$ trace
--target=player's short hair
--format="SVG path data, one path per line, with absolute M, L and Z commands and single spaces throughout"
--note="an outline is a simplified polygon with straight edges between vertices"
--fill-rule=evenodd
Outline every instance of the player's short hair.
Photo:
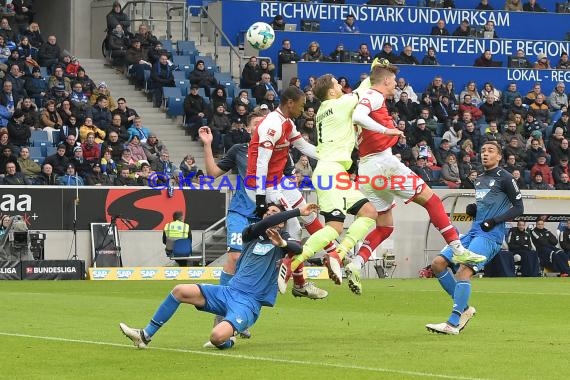
M 335 77 L 331 74 L 324 74 L 318 78 L 315 82 L 313 89 L 315 95 L 319 100 L 323 101 L 327 100 L 328 96 L 328 91 L 332 88 L 333 84 L 332 79 Z
M 270 202 L 266 204 L 267 209 L 271 206 L 273 206 L 279 208 L 281 212 L 286 211 L 284 206 L 283 205 L 279 203 Z
M 281 103 L 286 103 L 290 100 L 294 102 L 296 102 L 300 99 L 305 96 L 305 94 L 302 90 L 295 86 L 290 86 L 283 90 L 283 91 L 281 95 Z
M 259 109 L 256 107 L 247 117 L 247 125 L 250 126 L 253 120 L 254 119 L 258 117 L 265 117 L 267 113 L 260 109 Z
M 379 83 L 390 75 L 392 74 L 395 75 L 399 72 L 399 68 L 393 65 L 389 64 L 387 65 L 377 65 L 372 68 L 370 74 L 370 80 L 372 85 Z
M 499 155 L 503 156 L 502 155 L 502 150 L 501 146 L 497 141 L 493 140 L 489 140 L 482 144 L 481 148 L 486 145 L 490 145 L 494 146 L 497 150 Z

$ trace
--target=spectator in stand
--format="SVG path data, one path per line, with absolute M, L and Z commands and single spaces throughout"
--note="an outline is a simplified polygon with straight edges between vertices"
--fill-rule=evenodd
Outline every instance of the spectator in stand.
M 116 25 L 121 25 L 124 31 L 127 33 L 130 27 L 130 22 L 128 16 L 122 11 L 120 2 L 115 1 L 112 6 L 111 11 L 107 14 L 106 18 L 107 26 L 107 31 L 115 29 Z
M 282 47 L 278 54 L 278 64 L 279 78 L 282 79 L 282 64 L 288 64 L 293 62 L 297 62 L 302 59 L 291 47 L 291 43 L 289 39 L 285 39 L 282 43 Z
M 119 115 L 121 121 L 120 126 L 126 130 L 131 127 L 135 118 L 139 116 L 135 109 L 128 107 L 127 102 L 125 98 L 122 97 L 117 99 L 117 108 L 112 111 L 112 116 Z
M 407 137 L 404 135 L 400 135 L 397 143 L 392 147 L 394 155 L 399 154 L 402 162 L 404 162 L 407 166 L 411 166 L 414 159 L 411 147 L 407 143 Z
M 538 255 L 536 251 L 532 250 L 531 238 L 531 234 L 526 228 L 526 223 L 523 221 L 518 221 L 516 227 L 512 227 L 509 232 L 507 238 L 509 251 L 514 255 L 520 255 L 521 271 L 521 275 L 524 277 L 538 277 L 540 276 Z
M 267 110 L 272 111 L 276 109 L 278 107 L 279 103 L 275 98 L 275 94 L 272 92 L 266 92 L 266 93 L 263 100 L 262 100 L 260 105 L 261 109 L 265 109 L 262 107 L 266 107 Z
M 521 95 L 520 93 L 517 89 L 517 85 L 516 82 L 512 82 L 510 83 L 509 83 L 506 89 L 501 93 L 500 97 L 500 101 L 504 110 L 507 111 L 513 103 L 515 98 L 519 97 L 520 99 Z M 522 104 L 522 99 L 521 102 Z
M 496 141 L 500 144 L 501 148 L 505 146 L 505 142 L 502 135 L 498 130 L 498 125 L 497 121 L 493 120 L 492 119 L 489 123 L 485 133 L 482 137 L 481 145 L 482 143 L 482 146 L 485 142 L 490 141 Z
M 238 144 L 245 144 L 250 142 L 250 133 L 246 127 L 246 125 L 242 123 L 232 123 L 231 128 L 227 132 L 223 138 L 223 144 L 225 151 L 228 151 L 233 145 Z
M 153 173 L 150 165 L 148 164 L 143 162 L 140 167 L 139 171 L 135 173 L 136 182 L 138 186 L 151 186 Z M 149 183 L 149 179 L 151 180 Z
M 273 92 L 276 98 L 278 93 L 271 82 L 271 76 L 267 73 L 263 73 L 261 76 L 261 80 L 257 86 L 255 86 L 252 92 L 253 97 L 255 98 L 257 103 L 261 103 L 264 97 L 267 92 Z
M 319 108 L 321 103 L 319 99 L 318 98 L 314 96 L 314 92 L 310 89 L 309 89 L 305 91 L 306 99 L 305 105 L 304 109 L 306 110 L 309 108 L 313 108 L 316 114 Z
M 166 55 L 168 60 L 169 65 L 172 65 L 172 53 L 165 49 L 160 41 L 157 41 L 148 51 L 148 55 L 150 63 L 154 65 L 159 61 L 160 55 Z
M 198 172 L 198 166 L 197 166 L 195 158 L 191 154 L 187 154 L 180 163 L 179 168 L 184 178 L 192 178 L 196 176 Z
M 412 46 L 409 45 L 404 47 L 403 51 L 400 53 L 398 61 L 399 64 L 417 65 L 421 64 L 420 63 L 417 58 L 413 55 L 413 51 Z
M 558 190 L 570 190 L 570 184 L 569 175 L 566 173 L 562 173 L 560 179 L 560 180 L 557 184 L 556 182 L 555 189 Z
M 5 165 L 5 174 L 1 181 L 2 185 L 30 185 L 33 183 L 19 171 L 16 171 L 16 164 L 11 162 L 10 162 Z
M 350 61 L 350 57 L 348 52 L 344 50 L 344 45 L 343 43 L 339 43 L 336 47 L 334 51 L 329 55 L 330 61 L 337 62 L 348 62 Z M 311 88 L 313 87 L 311 84 Z
M 502 95 L 500 90 L 496 89 L 491 82 L 486 82 L 484 85 L 483 89 L 481 91 L 481 97 L 483 102 L 485 102 L 487 98 L 488 97 L 492 95 L 493 97 L 494 95 L 495 102 L 500 103 L 501 95 Z
M 463 177 L 462 176 L 460 187 L 462 189 L 475 189 L 475 184 L 478 173 L 476 170 L 472 170 L 468 172 L 467 176 Z
M 36 22 L 31 22 L 27 29 L 23 32 L 23 36 L 26 36 L 29 40 L 30 43 L 34 48 L 39 49 L 44 43 L 44 41 L 40 31 L 39 26 Z
M 560 277 L 570 277 L 570 268 L 568 263 L 570 259 L 570 256 L 562 250 L 557 248 L 558 240 L 549 230 L 545 228 L 545 223 L 543 219 L 539 219 L 536 223 L 536 227 L 531 231 L 531 239 L 538 253 L 541 265 L 545 268 L 560 273 Z
M 79 136 L 79 129 L 80 123 L 78 123 L 76 116 L 72 114 L 72 115 L 69 116 L 68 121 L 63 123 L 62 128 L 60 129 L 59 142 L 64 142 L 68 135 Z M 55 140 L 54 143 L 56 143 Z
M 208 107 L 204 99 L 199 95 L 198 90 L 200 88 L 198 84 L 192 84 L 191 86 L 190 93 L 185 97 L 184 104 L 184 108 L 186 119 L 186 124 L 189 129 L 189 133 L 193 141 L 197 141 L 199 128 L 204 124 L 203 120 L 207 117 L 208 111 Z
M 561 113 L 561 117 L 553 126 L 555 132 L 556 128 L 561 128 L 565 137 L 568 138 L 570 137 L 570 119 L 569 115 L 567 111 Z
M 411 140 L 410 144 L 416 145 L 420 144 L 421 141 L 425 141 L 427 145 L 433 148 L 433 143 L 434 145 L 432 134 L 426 127 L 426 121 L 422 118 L 418 118 L 416 121 L 416 126 L 412 129 L 411 136 Z M 417 157 L 417 153 L 415 156 Z
M 531 190 L 553 190 L 553 187 L 545 183 L 543 180 L 542 173 L 538 172 L 534 174 L 534 176 L 531 175 L 532 180 L 529 186 L 530 191 Z
M 267 59 L 260 59 L 259 63 L 261 74 L 268 74 L 270 77 L 270 81 L 274 88 L 277 90 L 277 83 L 275 73 L 275 65 L 272 63 Z
M 435 180 L 435 176 L 431 167 L 427 165 L 427 160 L 426 156 L 421 155 L 416 157 L 416 164 L 411 168 L 413 172 L 419 176 L 429 187 L 435 186 L 439 186 L 443 185 L 443 182 Z
M 465 94 L 466 95 L 470 95 L 471 97 L 471 102 L 474 106 L 478 107 L 482 104 L 482 99 L 477 89 L 477 84 L 473 81 L 469 81 L 465 87 L 465 88 L 460 94 L 460 99 L 464 99 Z
M 361 43 L 357 52 L 358 54 L 358 62 L 361 63 L 372 63 L 373 59 L 371 55 L 367 44 L 365 43 Z
M 30 71 L 26 63 L 26 58 L 22 55 L 20 49 L 16 48 L 11 51 L 11 55 L 7 58 L 6 65 L 11 69 L 12 65 L 17 65 L 21 74 L 20 76 L 29 75 Z
M 516 170 L 520 172 L 524 170 L 523 166 L 517 162 L 517 156 L 514 154 L 509 154 L 505 156 L 507 157 L 505 165 L 503 165 L 503 168 L 510 173 L 511 173 Z M 517 139 L 513 138 L 512 142 L 517 143 Z M 507 148 L 509 148 L 509 146 L 508 145 L 505 149 L 505 153 L 508 152 Z
M 125 32 L 121 24 L 117 24 L 111 31 L 108 38 L 108 47 L 111 52 L 112 67 L 118 67 L 123 74 L 123 67 L 126 62 L 126 53 L 130 46 L 130 41 L 129 37 Z
M 460 125 L 456 124 L 448 129 L 443 135 L 442 139 L 449 141 L 450 148 L 454 153 L 458 154 L 461 148 L 459 144 L 462 139 L 462 129 Z
M 282 15 L 276 15 L 271 23 L 271 25 L 274 31 L 284 31 L 285 25 L 285 21 Z
M 518 96 L 514 98 L 512 103 L 509 107 L 507 112 L 510 119 L 516 122 L 518 131 L 521 132 L 522 129 L 520 124 L 524 124 L 524 121 L 528 112 L 528 106 L 523 103 L 522 97 Z
M 261 70 L 256 57 L 252 55 L 242 71 L 242 75 L 241 80 L 240 87 L 246 89 L 253 89 L 257 85 L 258 85 L 261 79 Z
M 239 106 L 244 106 L 246 110 L 246 113 L 252 110 L 253 108 L 248 96 L 248 92 L 245 90 L 241 90 L 238 95 L 238 96 L 233 99 L 231 112 L 233 114 L 237 113 L 237 110 Z
M 471 121 L 477 121 L 482 118 L 483 114 L 481 110 L 477 107 L 473 105 L 471 95 L 467 94 L 462 96 L 463 102 L 459 106 L 459 111 L 463 120 L 464 125 Z
M 107 131 L 110 127 L 112 123 L 112 116 L 111 112 L 108 107 L 109 103 L 108 99 L 106 95 L 99 95 L 97 98 L 97 103 L 92 107 L 91 111 L 93 123 L 98 126 L 101 130 Z
M 231 121 L 226 112 L 225 104 L 218 104 L 215 110 L 209 123 L 209 126 L 212 132 L 213 138 L 212 144 L 212 148 L 214 155 L 218 155 L 221 153 L 222 135 L 223 134 L 229 131 L 232 125 Z
M 484 33 L 487 32 L 493 33 L 492 34 L 492 38 L 497 39 L 499 38 L 495 30 L 495 22 L 492 20 L 488 20 L 485 25 L 484 28 Z
M 358 27 L 355 23 L 355 19 L 354 15 L 350 14 L 349 14 L 344 21 L 338 28 L 340 33 L 360 33 L 360 31 Z
M 81 146 L 83 153 L 83 158 L 87 161 L 91 163 L 95 162 L 100 160 L 101 154 L 100 145 L 95 143 L 95 133 L 91 132 L 87 134 L 87 138 L 85 142 Z
M 139 31 L 135 34 L 134 38 L 140 41 L 141 43 L 141 47 L 146 49 L 147 51 L 153 47 L 158 41 L 158 39 L 149 31 L 149 27 L 145 24 L 140 24 L 138 30 Z
M 529 108 L 529 113 L 533 113 L 536 121 L 541 125 L 541 129 L 543 130 L 547 127 L 550 122 L 550 112 L 548 107 L 545 103 L 545 97 L 543 94 L 539 94 Z
M 28 125 L 36 129 L 40 129 L 39 116 L 38 108 L 36 106 L 29 97 L 24 97 L 21 101 L 17 106 L 17 109 L 19 109 L 23 112 L 25 117 L 23 125 L 24 124 Z
M 13 8 L 14 12 L 14 21 L 16 25 L 16 29 L 15 34 L 19 35 L 24 33 L 34 18 L 35 12 L 33 9 L 33 0 L 12 0 L 11 4 Z
M 508 67 L 515 68 L 532 68 L 532 64 L 529 61 L 525 55 L 524 51 L 521 49 L 519 49 L 514 56 L 510 57 L 508 61 Z
M 557 69 L 568 70 L 570 69 L 570 60 L 569 60 L 567 52 L 562 52 L 560 56 L 560 59 L 557 65 L 556 66 Z
M 190 84 L 199 86 L 199 88 L 204 88 L 205 95 L 210 98 L 211 91 L 211 87 L 215 87 L 217 85 L 217 81 L 214 77 L 213 73 L 205 69 L 204 61 L 199 59 L 196 63 L 195 69 L 191 72 L 189 78 Z
M 469 22 L 469 21 L 470 20 L 464 19 L 461 23 L 456 29 L 453 33 L 452 35 L 458 37 L 471 37 L 471 28 Z
M 389 61 L 390 63 L 395 64 L 399 62 L 399 60 L 398 56 L 393 53 L 393 47 L 391 43 L 387 42 L 385 42 L 382 47 L 382 49 L 379 53 L 375 55 L 374 59 L 385 59 Z
M 481 135 L 479 131 L 480 130 L 476 130 L 475 125 L 472 121 L 465 123 L 464 129 L 465 128 L 463 132 L 462 131 L 463 142 L 461 142 L 462 146 L 466 140 L 470 140 L 472 142 L 474 151 L 477 152 L 480 150 L 481 142 Z
M 71 80 L 67 77 L 64 76 L 64 69 L 60 66 L 56 66 L 53 72 L 53 75 L 49 77 L 48 82 L 48 88 L 50 89 L 59 85 L 64 87 L 65 93 L 65 97 L 68 97 L 70 94 L 72 89 L 71 86 Z
M 17 93 L 13 91 L 13 87 L 12 82 L 7 80 L 3 82 L 2 92 L 0 90 L 0 105 L 6 107 L 9 112 L 13 113 L 18 103 L 23 99 L 23 95 Z
M 141 117 L 136 117 L 133 122 L 133 126 L 132 127 L 128 129 L 130 136 L 128 140 L 132 139 L 132 136 L 137 135 L 141 143 L 145 143 L 146 142 L 148 137 L 151 133 L 149 129 L 143 126 Z
M 222 104 L 228 106 L 227 101 L 227 95 L 226 91 L 225 86 L 221 85 L 218 85 L 214 90 L 211 95 L 210 100 L 212 110 L 215 110 L 219 104 Z
M 69 163 L 69 159 L 66 155 L 66 147 L 65 143 L 60 143 L 57 147 L 56 153 L 50 156 L 46 157 L 44 165 L 48 164 L 52 167 L 53 172 L 59 176 L 63 176 Z
M 40 186 L 47 185 L 52 186 L 59 185 L 59 179 L 57 175 L 53 171 L 53 167 L 48 163 L 44 162 L 44 164 L 42 165 L 40 174 L 34 179 L 33 184 L 36 185 L 42 185 Z
M 95 105 L 99 100 L 99 96 L 103 95 L 107 98 L 109 111 L 113 111 L 117 108 L 117 104 L 105 82 L 100 82 L 97 87 L 93 92 L 90 97 L 90 104 Z
M 140 161 L 146 161 L 146 155 L 139 138 L 137 134 L 131 136 L 131 138 L 126 145 L 126 148 L 130 150 L 132 159 L 137 162 L 138 165 L 142 162 Z
M 495 95 L 488 95 L 485 102 L 479 107 L 485 119 L 485 122 L 490 124 L 493 120 L 498 124 L 503 124 L 503 111 L 502 107 L 499 102 L 496 102 Z
M 89 98 L 83 91 L 82 84 L 79 82 L 74 82 L 72 86 L 72 90 L 69 97 L 69 101 L 72 106 L 72 112 L 76 115 L 81 119 L 83 119 L 89 114 L 92 112 L 91 106 Z M 98 123 L 95 124 L 99 125 Z
M 101 166 L 100 162 L 93 162 L 92 165 L 91 172 L 87 175 L 86 180 L 86 184 L 89 186 L 112 186 L 111 180 L 107 174 L 103 172 Z
M 116 149 L 110 148 L 104 149 L 102 154 L 101 163 L 102 172 L 108 174 L 106 175 L 111 175 L 116 176 L 118 172 L 116 162 L 121 161 L 122 153 L 124 151 L 123 144 L 121 144 L 121 147 Z
M 87 75 L 86 75 L 85 71 L 86 70 L 81 67 L 79 67 L 77 71 L 77 76 L 74 81 L 81 83 L 82 85 L 83 92 L 89 97 L 96 91 L 96 86 L 92 79 Z
M 70 162 L 75 168 L 76 173 L 83 179 L 85 179 L 87 175 L 91 172 L 91 164 L 83 156 L 83 150 L 81 146 L 76 146 L 73 151 L 73 156 L 70 160 Z
M 565 86 L 564 82 L 558 82 L 552 92 L 548 98 L 548 105 L 551 111 L 559 111 L 562 106 L 568 106 L 568 98 L 565 92 Z
M 474 65 L 476 67 L 496 67 L 496 62 L 492 60 L 492 55 L 490 50 L 485 50 L 483 54 L 478 58 L 475 60 Z
M 517 147 L 525 151 L 526 142 L 525 138 L 517 130 L 517 124 L 513 121 L 508 121 L 506 125 L 505 131 L 503 133 L 503 140 L 510 143 L 514 137 L 518 140 Z M 507 157 L 504 153 L 502 157 Z M 517 154 L 521 154 L 518 151 Z
M 7 42 L 17 43 L 16 33 L 12 30 L 9 22 L 7 18 L 3 17 L 0 21 L 0 35 L 2 35 L 6 41 Z
M 446 94 L 446 90 L 443 81 L 442 77 L 438 75 L 432 81 L 427 87 L 424 94 L 429 95 L 432 104 L 437 103 L 442 95 Z
M 435 103 L 434 110 L 435 117 L 437 118 L 438 122 L 443 124 L 447 127 L 449 127 L 454 123 L 456 123 L 457 119 L 457 114 L 453 107 L 447 94 L 444 94 L 440 96 L 439 102 Z
M 40 125 L 42 129 L 48 132 L 48 138 L 53 131 L 59 130 L 63 127 L 63 122 L 59 114 L 56 109 L 55 103 L 52 99 L 46 103 L 46 106 L 42 112 L 40 116 Z
M 20 154 L 17 160 L 17 162 L 20 168 L 21 172 L 26 178 L 31 179 L 36 176 L 40 174 L 41 168 L 39 164 L 31 159 L 30 160 L 29 147 L 22 147 L 20 150 Z
M 547 10 L 541 7 L 536 1 L 537 0 L 529 0 L 528 2 L 524 3 L 523 7 L 523 11 L 530 12 L 547 12 Z
M 47 83 L 45 79 L 41 77 L 41 72 L 39 67 L 34 67 L 32 70 L 32 76 L 26 78 L 25 87 L 27 94 L 34 100 L 35 104 L 39 107 L 43 107 L 43 99 L 48 89 Z
M 568 157 L 566 156 L 562 156 L 559 158 L 559 162 L 558 164 L 553 166 L 552 172 L 553 180 L 554 178 L 554 183 L 557 184 L 561 182 L 562 180 L 562 176 L 564 175 L 568 176 L 570 173 L 568 162 Z
M 130 149 L 126 148 L 125 148 L 121 151 L 121 155 L 120 159 L 116 162 L 116 167 L 117 173 L 120 173 L 122 169 L 127 169 L 131 172 L 135 173 L 137 166 L 137 161 L 133 159 Z
M 128 167 L 124 167 L 120 169 L 119 175 L 114 181 L 114 186 L 137 186 L 137 183 L 133 177 L 129 168 Z
M 408 122 L 411 122 L 415 121 L 419 114 L 419 107 L 417 103 L 412 102 L 409 98 L 408 93 L 404 91 L 402 91 L 399 96 L 399 100 L 396 104 L 396 108 L 398 111 L 401 118 Z
M 74 135 L 68 135 L 65 140 L 64 142 L 66 150 L 65 154 L 68 159 L 72 159 L 74 154 L 74 149 L 79 146 L 81 146 L 81 143 L 80 143 L 78 138 Z
M 149 61 L 147 48 L 143 48 L 140 40 L 136 38 L 131 41 L 131 47 L 127 50 L 125 58 L 126 63 L 128 66 L 128 70 L 129 74 L 133 75 L 134 79 L 135 86 L 135 90 L 142 90 L 145 86 L 144 71 L 152 69 L 152 65 Z
M 147 161 L 152 164 L 155 161 L 159 159 L 160 155 L 163 151 L 167 150 L 165 145 L 161 142 L 155 134 L 151 132 L 146 142 L 142 144 Z
M 522 5 L 522 0 L 506 0 L 505 3 L 504 10 L 509 11 L 521 11 L 523 10 Z
M 540 173 L 542 176 L 543 182 L 552 187 L 554 184 L 554 179 L 553 175 L 552 170 L 548 165 L 546 156 L 543 152 L 542 154 L 537 155 L 537 161 L 531 169 L 531 177 L 534 177 L 536 173 Z
M 474 8 L 477 10 L 494 10 L 494 8 L 490 5 L 488 0 L 481 0 L 479 4 Z
M 533 66 L 534 69 L 551 69 L 550 63 L 546 54 L 544 53 L 539 53 L 537 56 L 537 61 Z
M 56 64 L 60 61 L 61 57 L 61 49 L 57 44 L 57 40 L 55 35 L 51 35 L 47 37 L 47 42 L 41 45 L 38 52 L 38 63 L 42 66 L 47 67 L 48 73 L 52 73 Z
M 394 96 L 396 99 L 400 99 L 400 96 L 402 92 L 406 92 L 408 96 L 408 99 L 415 103 L 418 103 L 418 99 L 417 95 L 410 84 L 403 77 L 399 77 L 401 78 L 398 78 L 395 91 Z M 354 88 L 358 88 L 359 84 L 354 86 L 356 87 Z
M 351 88 L 347 78 L 342 76 L 340 77 L 339 77 L 338 81 L 341 86 L 341 89 L 344 94 L 348 94 L 352 93 L 352 88 Z
M 450 34 L 446 27 L 445 20 L 441 19 L 437 22 L 436 26 L 432 27 L 430 35 L 437 36 L 449 36 Z
M 10 143 L 17 147 L 27 146 L 31 133 L 30 126 L 23 124 L 25 117 L 24 113 L 20 109 L 16 109 L 13 114 L 11 119 L 8 123 L 7 128 L 8 135 L 10 136 Z
M 532 91 L 531 89 L 525 96 L 524 101 L 525 104 L 529 105 L 533 103 L 538 95 L 542 93 L 541 86 L 540 82 L 538 82 L 533 85 Z
M 85 118 L 84 123 L 79 129 L 79 137 L 81 143 L 86 141 L 88 132 L 93 132 L 95 135 L 95 140 L 98 145 L 103 142 L 107 133 L 93 124 L 93 119 L 89 116 Z
M 547 151 L 550 155 L 550 159 L 549 163 L 551 167 L 558 165 L 560 156 L 566 154 L 558 154 L 562 152 L 560 151 L 561 145 L 564 140 L 563 132 L 561 128 L 557 128 L 552 135 L 548 141 L 547 147 Z
M 309 44 L 306 52 L 303 53 L 301 57 L 303 61 L 310 61 L 316 62 L 323 61 L 327 61 L 327 59 L 325 55 L 321 51 L 319 43 L 315 41 L 313 41 L 309 43 Z
M 155 161 L 151 166 L 153 171 L 163 173 L 171 178 L 178 176 L 179 171 L 172 161 L 170 161 L 170 157 L 168 151 L 163 151 L 160 156 L 159 160 Z
M 560 161 L 562 156 L 563 157 L 570 157 L 569 142 L 567 138 L 565 138 L 560 141 L 560 145 L 556 148 L 550 151 L 551 157 L 550 164 L 554 166 L 558 164 Z
M 160 107 L 162 100 L 162 91 L 163 87 L 174 87 L 174 79 L 172 69 L 168 62 L 168 57 L 164 54 L 159 57 L 159 61 L 153 65 L 151 72 L 150 79 L 153 96 L 153 107 Z

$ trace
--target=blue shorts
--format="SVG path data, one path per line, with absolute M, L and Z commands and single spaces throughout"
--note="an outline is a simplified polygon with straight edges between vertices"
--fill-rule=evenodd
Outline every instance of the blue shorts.
M 234 251 L 241 252 L 242 248 L 242 233 L 245 228 L 250 224 L 256 222 L 257 220 L 247 217 L 235 212 L 229 211 L 226 217 L 227 239 L 227 247 L 228 251 Z
M 460 240 L 464 247 L 477 254 L 485 256 L 487 258 L 484 262 L 475 264 L 464 264 L 471 268 L 475 272 L 482 270 L 486 263 L 493 259 L 496 254 L 500 251 L 502 245 L 491 239 L 481 235 L 478 231 L 479 236 L 477 236 L 475 232 L 471 232 L 460 239 Z M 453 250 L 447 245 L 440 253 L 448 262 L 450 266 L 454 271 L 458 271 L 459 265 L 452 262 Z
M 257 301 L 248 296 L 242 292 L 228 286 L 215 285 L 209 284 L 197 284 L 206 301 L 205 306 L 201 308 L 196 306 L 198 310 L 211 313 L 217 315 L 224 316 L 224 319 L 233 325 L 234 330 L 240 333 L 252 326 L 256 321 L 259 316 L 261 308 L 261 304 Z

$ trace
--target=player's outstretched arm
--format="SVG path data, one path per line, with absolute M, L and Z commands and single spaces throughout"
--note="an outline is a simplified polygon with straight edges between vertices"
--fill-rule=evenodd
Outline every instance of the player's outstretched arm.
M 383 134 L 393 136 L 398 136 L 403 135 L 403 132 L 397 129 L 389 129 L 373 120 L 369 115 L 370 111 L 368 107 L 362 104 L 358 104 L 355 109 L 353 115 L 353 122 L 358 125 L 365 129 L 366 129 Z
M 291 240 L 287 240 L 282 237 L 277 229 L 273 228 L 269 228 L 266 233 L 273 245 L 283 248 L 286 251 L 293 254 L 297 254 L 301 253 L 302 249 L 301 245 L 297 241 Z
M 209 127 L 201 127 L 198 132 L 200 138 L 203 143 L 206 170 L 207 174 L 211 176 L 218 177 L 226 173 L 216 165 L 211 145 L 213 140 L 213 136 Z
M 263 219 L 260 221 L 245 228 L 242 234 L 242 241 L 250 241 L 264 234 L 266 230 L 288 220 L 292 218 L 301 216 L 300 209 L 294 209 L 275 214 Z

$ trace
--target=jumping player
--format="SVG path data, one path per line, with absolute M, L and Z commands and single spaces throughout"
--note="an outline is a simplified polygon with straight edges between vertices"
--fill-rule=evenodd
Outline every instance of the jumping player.
M 176 286 L 161 304 L 148 324 L 144 329 L 137 329 L 120 322 L 120 330 L 139 348 L 146 348 L 154 335 L 173 315 L 181 303 L 193 304 L 198 310 L 224 316 L 224 320 L 215 326 L 211 333 L 209 342 L 204 346 L 212 346 L 221 349 L 231 348 L 235 342 L 235 335 L 251 327 L 259 317 L 262 306 L 274 306 L 277 294 L 277 275 L 278 269 L 275 264 L 288 252 L 300 253 L 301 247 L 297 242 L 289 239 L 289 235 L 282 230 L 285 220 L 318 212 L 318 207 L 314 204 L 306 204 L 293 210 L 284 211 L 276 205 L 268 204 L 262 220 L 247 227 L 242 233 L 243 245 L 243 252 L 238 260 L 236 273 L 227 285 L 197 284 L 181 284 Z
M 496 255 L 500 249 L 506 233 L 505 222 L 523 214 L 524 208 L 522 197 L 516 182 L 510 173 L 499 167 L 502 156 L 501 146 L 495 141 L 487 141 L 481 148 L 481 158 L 485 172 L 475 180 L 475 195 L 476 203 L 467 206 L 467 213 L 475 217 L 468 233 L 460 239 L 469 250 L 485 257 L 485 261 L 478 264 L 465 264 L 457 265 L 452 263 L 453 255 L 451 247 L 447 246 L 432 260 L 431 267 L 445 292 L 454 300 L 451 314 L 446 322 L 435 324 L 427 324 L 426 328 L 432 332 L 455 335 L 459 333 L 476 312 L 475 307 L 469 307 L 468 303 L 471 292 L 471 277 Z M 452 268 L 456 272 L 455 278 L 448 268 Z
M 484 256 L 474 254 L 463 247 L 459 239 L 458 232 L 451 223 L 438 196 L 415 174 L 392 154 L 391 147 L 398 141 L 398 135 L 390 135 L 385 132 L 396 127 L 384 100 L 386 96 L 394 95 L 396 84 L 395 78 L 398 68 L 392 65 L 386 60 L 382 60 L 373 65 L 370 76 L 371 88 L 362 94 L 360 100 L 353 113 L 353 121 L 359 128 L 357 143 L 360 157 L 359 174 L 371 179 L 379 175 L 384 176 L 386 183 L 368 183 L 363 186 L 362 191 L 377 209 L 376 227 L 366 237 L 355 259 L 345 267 L 350 289 L 356 294 L 361 294 L 362 288 L 360 278 L 360 270 L 372 253 L 393 231 L 392 209 L 395 205 L 394 197 L 398 196 L 405 199 L 405 203 L 414 202 L 425 208 L 433 224 L 453 250 L 453 260 L 458 263 L 479 262 L 486 260 Z M 336 267 L 340 276 L 340 263 Z M 341 250 L 339 260 L 343 259 Z
M 304 245 L 302 254 L 293 258 L 290 269 L 295 270 L 299 265 L 339 237 L 342 232 L 346 214 L 357 215 L 356 219 L 350 226 L 342 242 L 337 246 L 337 250 L 341 256 L 345 256 L 368 232 L 375 225 L 376 211 L 374 207 L 356 187 L 353 181 L 348 189 L 339 181 L 350 179 L 347 171 L 352 164 L 351 154 L 356 144 L 356 134 L 352 121 L 352 113 L 359 100 L 358 92 L 343 95 L 342 87 L 332 75 L 326 74 L 316 80 L 314 90 L 315 95 L 322 101 L 316 116 L 317 134 L 317 156 L 319 160 L 312 177 L 312 183 L 317 184 L 316 191 L 320 212 L 325 218 L 326 226 L 310 236 Z M 338 261 L 332 261 L 326 254 L 325 263 L 329 269 L 329 276 L 339 285 L 343 277 L 335 275 L 335 270 L 330 267 Z M 284 292 L 283 283 L 283 273 L 282 269 L 278 280 L 280 291 Z M 385 132 L 391 135 L 400 135 L 400 130 L 392 129 Z

